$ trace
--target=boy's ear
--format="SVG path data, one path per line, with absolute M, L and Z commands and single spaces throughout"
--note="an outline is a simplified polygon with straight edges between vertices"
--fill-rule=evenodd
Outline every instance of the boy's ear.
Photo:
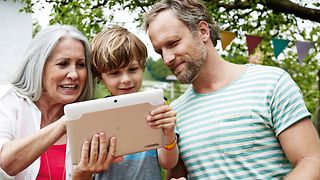
M 198 24 L 198 28 L 200 36 L 200 38 L 204 41 L 202 42 L 207 42 L 210 38 L 210 29 L 208 23 L 205 21 L 200 21 Z

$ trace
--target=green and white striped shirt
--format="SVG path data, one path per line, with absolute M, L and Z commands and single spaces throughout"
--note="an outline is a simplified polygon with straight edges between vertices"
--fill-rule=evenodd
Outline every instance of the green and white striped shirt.
M 199 94 L 195 92 L 191 86 L 175 101 L 171 104 L 177 113 L 177 125 L 176 129 L 179 136 L 179 142 L 180 154 L 187 169 L 189 179 L 280 179 L 291 171 L 293 167 L 287 159 L 278 141 L 277 136 L 287 128 L 298 121 L 310 115 L 306 107 L 300 90 L 289 74 L 280 68 L 249 64 L 245 73 L 237 80 L 225 87 L 209 94 Z

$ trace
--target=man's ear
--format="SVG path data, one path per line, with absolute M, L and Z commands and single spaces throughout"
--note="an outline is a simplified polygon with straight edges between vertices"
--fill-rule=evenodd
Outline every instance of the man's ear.
M 203 42 L 207 42 L 210 38 L 210 31 L 208 23 L 205 21 L 200 21 L 198 24 L 198 28 L 200 37 L 202 38 Z

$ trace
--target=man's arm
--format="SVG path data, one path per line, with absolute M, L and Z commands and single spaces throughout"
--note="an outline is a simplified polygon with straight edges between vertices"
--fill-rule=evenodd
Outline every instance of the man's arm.
M 318 134 L 315 129 L 310 119 L 306 118 L 294 124 L 287 129 L 278 136 L 278 138 L 285 153 L 287 157 L 294 167 L 293 171 L 289 173 L 286 177 L 286 179 L 320 179 L 320 142 Z
M 167 171 L 167 179 L 170 180 L 172 178 L 178 178 L 183 177 L 187 178 L 187 171 L 183 162 L 181 158 L 179 156 L 179 158 L 178 162 L 176 166 L 170 170 Z

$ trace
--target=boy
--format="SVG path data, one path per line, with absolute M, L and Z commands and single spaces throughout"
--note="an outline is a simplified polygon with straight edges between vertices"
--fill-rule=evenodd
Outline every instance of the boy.
M 116 26 L 101 32 L 93 39 L 92 47 L 93 51 L 92 65 L 94 75 L 102 81 L 112 96 L 137 92 L 140 88 L 142 83 L 144 68 L 145 70 L 147 55 L 147 49 L 143 42 L 137 37 L 126 29 L 119 26 Z M 174 131 L 176 119 L 176 113 L 167 105 L 163 105 L 150 113 L 150 116 L 147 117 L 148 124 L 153 128 L 162 128 L 165 135 L 165 142 L 166 146 L 157 150 L 151 150 L 124 156 L 124 161 L 119 163 L 114 163 L 103 173 L 96 176 L 96 179 L 161 179 L 160 167 L 159 164 L 166 169 L 170 169 L 176 165 L 178 158 L 179 151 L 176 145 L 176 136 Z

